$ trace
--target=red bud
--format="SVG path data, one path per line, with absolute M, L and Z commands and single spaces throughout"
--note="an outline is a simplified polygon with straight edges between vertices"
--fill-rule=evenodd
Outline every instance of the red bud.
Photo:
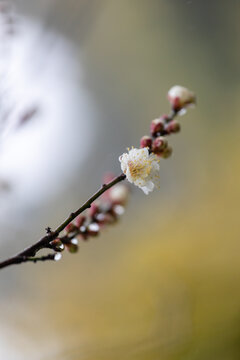
M 72 224 L 74 223 L 70 223 L 65 227 L 65 231 L 68 233 L 70 233 L 76 231 L 77 229 L 76 225 Z
M 150 150 L 152 146 L 152 138 L 150 136 L 146 136 L 146 135 L 142 137 L 140 141 L 140 147 L 143 148 L 148 147 Z
M 171 121 L 165 125 L 165 129 L 168 134 L 173 133 L 178 133 L 180 130 L 181 129 L 180 124 L 178 121 L 174 120 Z
M 156 136 L 156 135 L 164 130 L 164 125 L 165 121 L 163 117 L 152 120 L 150 127 L 150 131 L 152 135 L 152 136 Z
M 164 149 L 161 155 L 162 157 L 166 159 L 170 157 L 172 154 L 172 148 L 170 147 L 166 147 L 168 148 Z
M 84 223 L 86 219 L 86 217 L 81 215 L 78 215 L 76 219 L 75 220 L 75 224 L 77 228 L 80 228 Z
M 166 148 L 168 144 L 166 139 L 164 137 L 160 137 L 160 136 L 158 137 L 153 141 L 152 150 L 154 153 L 160 155 L 165 148 Z

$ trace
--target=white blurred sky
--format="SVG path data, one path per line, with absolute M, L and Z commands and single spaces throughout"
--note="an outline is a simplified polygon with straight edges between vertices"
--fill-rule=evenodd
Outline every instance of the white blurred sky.
M 0 85 L 1 97 L 1 106 L 0 113 L 2 124 L 0 150 L 0 180 L 9 184 L 9 190 L 3 189 L 0 193 L 1 197 L 0 208 L 0 224 L 3 229 L 14 218 L 16 227 L 22 223 L 29 209 L 40 207 L 44 204 L 46 208 L 49 201 L 55 198 L 69 186 L 69 182 L 78 174 L 81 183 L 81 174 L 79 170 L 86 161 L 94 140 L 97 129 L 96 117 L 90 95 L 83 86 L 81 61 L 79 54 L 71 42 L 59 34 L 52 31 L 46 31 L 40 22 L 31 20 L 23 16 L 18 16 L 16 26 L 17 30 L 13 37 L 3 33 L 7 25 L 2 24 L 1 61 L 0 68 L 2 81 Z M 34 107 L 38 110 L 31 120 L 19 127 L 19 122 L 24 113 Z M 4 122 L 4 116 L 9 110 L 10 114 Z M 92 131 L 93 123 L 95 131 Z

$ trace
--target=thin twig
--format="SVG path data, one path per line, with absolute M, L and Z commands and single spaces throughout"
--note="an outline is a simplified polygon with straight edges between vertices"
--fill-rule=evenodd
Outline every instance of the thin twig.
M 54 260 L 54 254 L 51 254 L 44 257 L 35 257 L 36 253 L 41 249 L 49 247 L 50 242 L 57 238 L 60 232 L 80 214 L 87 209 L 91 207 L 91 204 L 105 192 L 116 184 L 122 181 L 127 177 L 122 173 L 107 184 L 103 184 L 101 188 L 91 197 L 77 210 L 71 213 L 67 219 L 57 227 L 55 231 L 49 231 L 48 227 L 48 233 L 38 241 L 21 252 L 14 256 L 7 259 L 7 260 L 0 262 L 0 269 L 7 267 L 14 264 L 20 264 L 24 262 L 30 261 L 32 262 L 50 260 Z

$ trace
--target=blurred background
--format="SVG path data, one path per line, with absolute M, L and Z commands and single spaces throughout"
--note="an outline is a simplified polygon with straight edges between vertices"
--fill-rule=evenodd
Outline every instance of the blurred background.
M 181 118 L 182 132 L 168 139 L 173 147 L 173 156 L 168 160 L 161 160 L 161 189 L 146 197 L 140 189 L 133 189 L 126 212 L 119 224 L 104 231 L 100 237 L 80 245 L 80 252 L 76 255 L 64 253 L 62 261 L 8 267 L 0 272 L 0 358 L 6 360 L 36 359 L 83 360 L 137 359 L 186 360 L 231 360 L 240 358 L 240 234 L 239 225 L 240 177 L 239 160 L 240 152 L 238 106 L 240 91 L 239 77 L 240 1 L 154 0 L 97 0 L 17 0 L 1 3 L 0 29 L 0 254 L 3 259 L 31 244 L 43 234 L 46 226 L 54 227 L 98 188 L 106 171 L 120 172 L 118 157 L 129 146 L 138 146 L 140 136 L 148 134 L 150 120 L 170 110 L 165 94 L 171 86 L 178 84 L 188 87 L 197 94 L 198 106 Z

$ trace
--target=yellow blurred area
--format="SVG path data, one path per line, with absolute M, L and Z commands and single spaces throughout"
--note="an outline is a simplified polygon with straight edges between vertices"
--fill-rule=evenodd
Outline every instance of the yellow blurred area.
M 49 322 L 61 340 L 62 352 L 55 358 L 68 359 L 186 359 L 237 359 L 239 351 L 239 313 L 240 291 L 238 286 L 239 280 L 239 236 L 238 217 L 239 191 L 238 187 L 240 174 L 238 166 L 239 148 L 232 144 L 226 153 L 221 155 L 221 160 L 205 185 L 199 188 L 198 178 L 193 176 L 195 183 L 184 195 L 176 208 L 161 210 L 161 194 L 155 194 L 157 199 L 152 206 L 151 198 L 143 199 L 139 208 L 134 204 L 136 200 L 133 195 L 125 217 L 121 223 L 105 232 L 101 237 L 83 245 L 79 254 L 75 256 L 66 255 L 63 261 L 55 266 L 39 266 L 37 278 L 35 271 L 27 277 L 34 288 L 34 299 L 22 299 L 24 306 L 35 312 L 39 308 L 44 315 L 44 321 L 34 335 L 39 336 Z M 216 139 L 213 143 L 214 148 L 221 147 L 221 139 Z
M 87 79 L 94 94 L 98 94 L 99 105 L 111 119 L 110 124 L 111 137 L 113 157 L 104 162 L 104 167 L 112 162 L 127 145 L 136 144 L 140 136 L 147 132 L 150 120 L 161 111 L 167 111 L 168 106 L 165 95 L 170 86 L 177 83 L 188 86 L 197 93 L 198 105 L 181 118 L 182 132 L 169 140 L 174 150 L 173 159 L 161 161 L 161 189 L 146 197 L 138 188 L 133 190 L 123 219 L 115 226 L 104 231 L 100 237 L 83 243 L 77 255 L 63 254 L 63 260 L 55 264 L 22 265 L 11 269 L 9 281 L 15 288 L 8 291 L 2 302 L 10 317 L 2 314 L 5 323 L 12 324 L 23 337 L 22 341 L 13 340 L 15 346 L 28 358 L 70 360 L 80 359 L 97 360 L 123 359 L 154 360 L 237 360 L 240 356 L 240 232 L 239 228 L 240 176 L 239 159 L 240 155 L 238 106 L 239 88 L 236 63 L 239 58 L 239 50 L 235 46 L 239 37 L 236 15 L 237 1 L 225 2 L 196 2 L 138 1 L 108 2 L 99 17 L 85 47 L 88 70 Z M 119 171 L 118 164 L 112 165 Z

